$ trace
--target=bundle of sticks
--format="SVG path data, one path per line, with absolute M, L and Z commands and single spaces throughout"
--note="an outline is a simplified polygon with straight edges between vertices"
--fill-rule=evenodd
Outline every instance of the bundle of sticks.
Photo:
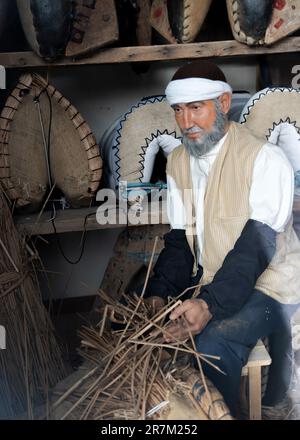
M 54 392 L 54 396 L 59 393 L 59 398 L 51 402 L 52 414 L 59 409 L 59 419 L 91 419 L 95 420 L 110 419 L 141 419 L 160 418 L 167 419 L 178 413 L 171 404 L 180 401 L 180 418 L 191 418 L 191 406 L 194 411 L 194 419 L 233 419 L 221 395 L 204 376 L 201 362 L 207 362 L 215 368 L 220 369 L 212 363 L 217 356 L 210 356 L 197 352 L 192 335 L 190 335 L 189 341 L 178 341 L 174 344 L 167 344 L 163 336 L 168 333 L 168 314 L 181 303 L 180 298 L 170 299 L 168 304 L 153 316 L 149 305 L 143 298 L 145 286 L 141 296 L 124 294 L 118 303 L 112 296 L 100 290 L 102 318 L 96 329 L 85 327 L 80 331 L 81 341 L 80 353 L 86 361 L 86 365 L 80 377 L 60 388 L 59 392 Z M 191 361 L 196 363 L 197 369 L 191 365 Z M 113 321 L 115 330 L 110 329 Z M 122 328 L 116 329 L 116 324 Z
M 35 270 L 34 261 L 38 253 L 32 249 L 26 241 L 20 237 L 14 225 L 8 202 L 0 188 L 0 325 L 5 328 L 6 340 L 6 348 L 0 351 L 0 418 L 13 418 L 21 414 L 26 418 L 33 418 L 33 408 L 35 404 L 47 401 L 48 390 L 65 376 L 65 369 L 49 316 L 42 302 Z

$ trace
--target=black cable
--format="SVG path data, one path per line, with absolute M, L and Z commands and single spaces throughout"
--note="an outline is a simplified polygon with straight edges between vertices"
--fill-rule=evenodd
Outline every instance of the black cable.
M 60 252 L 63 257 L 69 264 L 74 265 L 78 264 L 81 260 L 83 256 L 85 248 L 86 238 L 86 231 L 87 233 L 86 226 L 87 218 L 92 215 L 95 215 L 95 213 L 90 213 L 85 216 L 84 225 L 84 229 L 82 241 L 81 248 L 79 256 L 76 260 L 72 261 L 71 259 L 67 257 L 64 251 L 61 243 L 60 238 L 55 225 L 55 218 L 53 218 L 55 213 L 55 206 L 53 201 L 52 204 L 51 221 L 53 228 L 57 246 Z M 42 93 L 46 93 L 48 99 L 49 107 L 49 121 L 47 141 L 47 158 L 49 167 L 50 191 L 53 185 L 51 171 L 51 161 L 50 150 L 51 134 L 53 114 L 53 109 L 51 99 L 48 92 L 46 87 L 35 97 L 34 101 L 38 102 Z
M 51 133 L 52 125 L 53 111 L 51 99 L 50 97 L 47 89 L 45 89 L 49 104 L 49 125 L 48 130 L 47 149 L 47 155 L 49 167 L 50 177 L 50 189 L 52 188 L 53 184 L 51 169 L 51 160 L 50 151 Z
M 87 218 L 92 215 L 96 215 L 96 212 L 92 213 L 90 213 L 85 216 L 84 225 L 84 230 L 83 235 L 81 248 L 79 256 L 77 259 L 73 261 L 68 258 L 65 253 L 63 249 L 61 244 L 59 235 L 57 232 L 55 224 L 53 219 L 51 220 L 54 231 L 55 236 L 57 245 L 63 257 L 69 264 L 74 265 L 78 264 L 81 260 L 82 259 L 85 247 L 86 240 L 87 234 L 86 226 Z
M 40 96 L 45 92 L 48 99 L 49 107 L 49 124 L 48 128 L 47 147 L 47 158 L 49 170 L 49 174 L 50 183 L 49 181 L 50 189 L 51 190 L 53 183 L 51 171 L 51 163 L 50 148 L 51 136 L 52 122 L 53 112 L 51 99 L 48 92 L 46 86 L 45 88 L 41 90 L 39 94 L 34 98 L 34 102 L 39 102 L 40 100 Z

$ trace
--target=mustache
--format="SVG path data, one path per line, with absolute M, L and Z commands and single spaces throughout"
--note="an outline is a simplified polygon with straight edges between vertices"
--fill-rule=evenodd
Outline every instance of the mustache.
M 199 127 L 193 126 L 195 127 L 191 127 L 186 129 L 182 132 L 183 135 L 187 135 L 191 133 L 202 133 L 204 130 Z

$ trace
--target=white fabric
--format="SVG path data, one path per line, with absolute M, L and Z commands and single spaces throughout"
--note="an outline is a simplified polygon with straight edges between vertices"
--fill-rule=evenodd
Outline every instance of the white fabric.
M 188 103 L 197 101 L 201 101 L 214 99 L 220 96 L 225 92 L 232 93 L 232 89 L 228 83 L 221 81 L 211 80 L 203 78 L 185 78 L 187 79 L 174 80 L 169 83 L 165 91 L 166 98 L 170 105 L 182 103 Z
M 261 149 L 255 161 L 249 200 L 251 212 L 250 218 L 266 224 L 277 232 L 282 232 L 290 218 L 292 211 L 294 191 L 294 179 L 293 170 L 285 155 L 280 148 L 267 142 Z M 196 210 L 196 225 L 199 263 L 201 264 L 201 255 L 203 247 L 204 222 L 203 211 L 204 196 L 210 171 L 219 151 L 225 140 L 225 135 L 209 154 L 198 159 L 191 157 L 190 161 L 194 193 Z M 167 176 L 168 187 L 167 208 L 167 212 L 170 224 L 172 229 L 185 229 L 186 221 L 184 208 L 179 191 L 174 180 L 171 176 Z
M 289 88 L 280 87 L 276 88 L 266 88 L 254 94 L 245 105 L 240 115 L 239 122 L 249 127 L 254 133 L 260 137 L 270 133 L 268 141 L 280 147 L 284 152 L 292 165 L 295 173 L 300 172 L 300 135 L 299 131 L 300 117 L 299 106 L 300 90 Z M 259 128 L 257 132 L 255 129 L 255 124 L 259 119 Z M 264 115 L 266 115 L 268 121 L 264 122 Z
M 151 180 L 154 164 L 156 156 L 160 149 L 162 149 L 164 156 L 167 157 L 175 148 L 181 144 L 181 140 L 178 139 L 171 135 L 163 134 L 165 135 L 160 135 L 154 138 L 149 144 L 147 148 L 145 153 L 143 167 L 144 165 L 142 182 L 150 182 Z
M 143 167 L 144 165 L 143 172 L 142 182 L 150 182 L 153 170 L 155 159 L 160 147 L 159 148 L 158 139 L 154 138 L 149 144 L 147 148 L 145 153 Z
M 165 157 L 166 157 L 177 147 L 182 143 L 181 139 L 177 139 L 172 135 L 165 134 L 157 136 L 158 145 L 162 150 Z
M 275 144 L 283 150 L 290 162 L 295 172 L 300 171 L 300 136 L 295 126 L 292 123 L 284 122 L 274 127 L 268 140 L 271 143 Z
M 253 173 L 253 177 L 249 200 L 251 209 L 251 219 L 257 220 L 268 225 L 277 232 L 283 232 L 287 223 L 291 216 L 293 207 L 294 191 L 294 173 L 291 165 L 281 148 L 267 142 L 257 157 Z

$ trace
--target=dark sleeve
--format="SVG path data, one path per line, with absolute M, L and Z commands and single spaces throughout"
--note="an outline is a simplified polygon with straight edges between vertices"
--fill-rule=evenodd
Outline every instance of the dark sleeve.
M 174 229 L 164 235 L 165 246 L 159 256 L 154 268 L 154 274 L 150 279 L 146 290 L 145 297 L 153 296 L 153 295 L 165 298 L 169 296 L 173 297 L 179 295 L 183 290 L 189 286 L 190 279 L 192 272 L 194 262 L 195 261 L 186 238 L 185 231 L 178 229 Z
M 255 220 L 248 220 L 240 236 L 236 242 L 234 248 L 227 254 L 221 267 L 215 275 L 213 281 L 209 284 L 202 286 L 199 297 L 206 301 L 214 319 L 223 319 L 231 316 L 240 310 L 247 300 L 253 291 L 257 280 L 267 267 L 272 259 L 276 249 L 276 232 L 268 226 Z

